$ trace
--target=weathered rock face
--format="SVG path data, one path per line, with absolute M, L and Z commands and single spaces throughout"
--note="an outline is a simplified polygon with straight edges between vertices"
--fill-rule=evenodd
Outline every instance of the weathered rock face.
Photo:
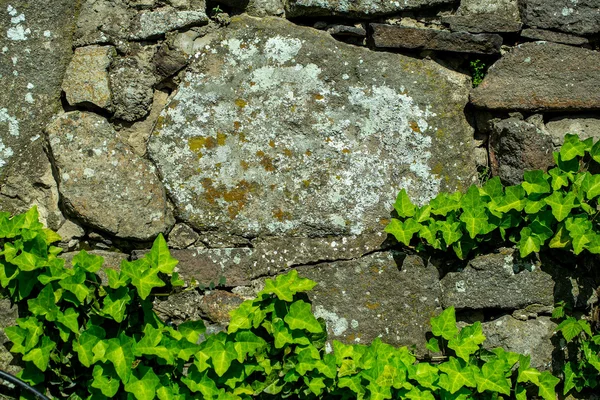
M 369 24 L 374 32 L 373 38 L 375 46 L 379 48 L 399 48 L 420 49 L 465 52 L 479 54 L 492 54 L 499 53 L 502 42 L 502 37 L 498 35 L 488 34 L 473 34 L 465 32 L 453 32 L 440 30 L 415 28 L 395 25 L 377 24 Z
M 369 343 L 378 336 L 385 342 L 396 345 L 416 346 L 416 355 L 424 355 L 425 334 L 431 330 L 429 320 L 439 313 L 440 288 L 438 270 L 432 266 L 425 266 L 420 258 L 413 256 L 408 256 L 399 264 L 397 260 L 403 257 L 390 251 L 366 256 L 357 260 L 341 262 L 321 264 L 313 268 L 305 268 L 298 270 L 302 275 L 316 281 L 318 285 L 309 293 L 315 316 L 324 318 L 327 324 L 328 335 L 329 340 L 337 340 L 347 343 Z
M 533 304 L 551 307 L 554 303 L 554 283 L 551 275 L 530 264 L 518 265 L 517 260 L 518 254 L 513 255 L 513 251 L 505 249 L 496 254 L 492 254 L 474 258 L 463 271 L 449 273 L 440 281 L 442 289 L 441 301 L 444 308 L 452 306 L 458 309 L 496 308 L 503 309 L 521 309 Z
M 401 11 L 422 8 L 432 7 L 454 3 L 454 0 L 405 0 L 401 2 L 384 2 L 369 0 L 359 0 L 355 2 L 349 2 L 338 0 L 291 0 L 286 3 L 286 15 L 289 17 L 312 16 L 327 16 L 336 15 L 360 17 L 370 17 L 380 15 L 397 13 Z
M 161 232 L 167 231 L 174 223 L 173 216 L 168 208 L 165 193 L 151 165 L 145 160 L 135 155 L 130 147 L 117 140 L 113 129 L 105 119 L 94 114 L 76 111 L 60 115 L 47 128 L 49 143 L 49 151 L 53 159 L 60 190 L 66 210 L 86 224 L 119 237 L 143 240 L 151 239 Z
M 541 41 L 547 41 L 578 46 L 589 44 L 589 40 L 586 38 L 574 35 L 564 33 L 541 29 L 523 29 L 521 32 L 521 36 L 525 38 Z
M 8 2 L 3 2 L 0 11 L 0 82 L 3 88 L 0 94 L 0 209 L 10 213 L 23 212 L 37 203 L 43 221 L 56 230 L 62 222 L 62 216 L 57 206 L 56 184 L 52 178 L 49 162 L 43 151 L 43 127 L 60 106 L 61 82 L 72 53 L 71 44 L 75 13 L 78 9 L 76 0 L 54 0 L 50 8 L 46 2 L 32 2 L 21 0 Z
M 523 19 L 526 24 L 533 27 L 551 29 L 571 33 L 586 35 L 592 34 L 600 32 L 600 8 L 597 0 L 583 0 L 573 1 L 551 0 L 522 0 L 521 3 Z
M 84 46 L 92 44 L 104 44 L 109 43 L 114 45 L 123 43 L 127 36 L 131 22 L 135 15 L 135 11 L 128 8 L 124 0 L 86 0 L 81 7 L 74 36 L 74 44 L 77 46 Z
M 559 44 L 544 42 L 520 44 L 490 67 L 484 81 L 471 93 L 471 101 L 475 106 L 493 109 L 508 109 L 532 111 L 600 109 L 600 53 L 590 50 Z
M 170 7 L 166 7 L 152 11 L 144 11 L 138 14 L 132 23 L 131 32 L 129 38 L 133 40 L 148 40 L 164 34 L 171 31 L 193 26 L 200 26 L 208 23 L 208 18 L 204 10 L 190 11 L 180 11 Z
M 113 111 L 115 117 L 128 121 L 134 121 L 145 117 L 150 111 L 153 99 L 153 92 L 152 87 L 156 82 L 156 78 L 151 71 L 149 66 L 136 57 L 128 57 L 115 62 L 111 70 L 110 77 L 111 87 L 114 93 Z
M 560 146 L 563 142 L 564 136 L 566 133 L 577 134 L 583 140 L 592 137 L 597 141 L 600 137 L 600 115 L 588 115 L 586 116 L 569 117 L 569 116 L 556 117 L 550 120 L 546 125 L 546 129 L 553 139 L 555 145 Z
M 418 60 L 393 54 L 377 53 L 337 42 L 325 33 L 296 26 L 276 18 L 256 19 L 242 16 L 233 18 L 230 27 L 205 40 L 209 45 L 202 51 L 160 119 L 148 147 L 180 216 L 199 230 L 212 230 L 247 236 L 271 235 L 302 236 L 351 235 L 381 231 L 399 189 L 405 186 L 415 201 L 422 203 L 444 189 L 464 188 L 470 184 L 475 171 L 473 131 L 463 115 L 470 79 L 427 60 Z
M 555 141 L 562 144 L 565 132 L 558 134 L 556 138 L 547 133 L 542 123 L 535 123 L 532 119 L 526 121 L 513 117 L 493 122 L 489 150 L 492 173 L 500 178 L 505 184 L 512 185 L 518 184 L 523 181 L 523 174 L 525 170 L 538 169 L 546 170 L 554 164 L 552 153 L 555 149 Z
M 448 23 L 453 31 L 465 31 L 478 33 L 485 32 L 515 32 L 520 30 L 522 24 L 517 0 L 461 0 L 460 6 L 456 14 L 442 18 L 443 23 Z
M 486 341 L 483 346 L 488 349 L 492 349 L 496 347 L 501 347 L 508 351 L 516 352 L 520 354 L 531 355 L 531 366 L 543 370 L 549 370 L 552 363 L 552 354 L 555 348 L 551 340 L 557 325 L 549 319 L 551 317 L 540 317 L 536 319 L 521 321 L 507 315 L 492 321 L 483 323 L 482 326 Z

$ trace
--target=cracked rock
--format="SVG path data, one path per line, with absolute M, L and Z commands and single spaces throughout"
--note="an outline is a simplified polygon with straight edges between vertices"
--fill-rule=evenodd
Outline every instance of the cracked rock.
M 188 247 L 195 243 L 198 240 L 199 236 L 192 228 L 185 224 L 178 223 L 172 229 L 168 236 L 168 243 L 169 247 L 176 249 L 183 249 Z
M 132 40 L 149 40 L 159 38 L 169 32 L 180 29 L 188 28 L 192 26 L 199 26 L 206 25 L 209 20 L 204 10 L 186 11 L 182 11 L 169 7 L 165 7 L 151 11 L 144 11 L 140 12 L 132 24 L 133 25 L 131 33 L 129 37 Z
M 108 122 L 95 114 L 76 111 L 59 115 L 46 128 L 49 139 L 49 152 L 52 156 L 60 191 L 66 211 L 83 223 L 107 232 L 117 237 L 141 240 L 150 240 L 160 233 L 168 230 L 175 223 L 168 206 L 164 190 L 150 163 L 134 154 L 130 147 L 117 140 L 115 132 Z
M 149 64 L 145 63 L 143 59 L 136 57 L 125 57 L 117 60 L 113 63 L 110 73 L 110 82 L 113 94 L 113 111 L 115 117 L 127 121 L 136 121 L 146 116 L 150 111 L 153 99 L 153 86 L 156 82 L 156 79 Z

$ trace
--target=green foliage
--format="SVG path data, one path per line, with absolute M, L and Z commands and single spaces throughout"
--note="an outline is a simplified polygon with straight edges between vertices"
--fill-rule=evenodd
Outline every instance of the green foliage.
M 393 218 L 385 229 L 401 243 L 419 250 L 429 248 L 444 251 L 452 250 L 461 259 L 485 249 L 488 244 L 495 246 L 499 243 L 514 244 L 520 251 L 521 257 L 525 257 L 546 247 L 567 249 L 578 255 L 584 250 L 596 254 L 600 254 L 600 221 L 597 217 L 599 213 L 600 175 L 588 172 L 589 163 L 600 163 L 600 141 L 594 144 L 591 138 L 581 141 L 576 135 L 566 134 L 564 145 L 554 155 L 557 165 L 546 173 L 538 170 L 524 172 L 524 182 L 519 185 L 504 187 L 498 177 L 491 178 L 481 187 L 471 186 L 465 194 L 455 193 L 451 195 L 442 192 L 428 204 L 421 207 L 412 204 L 405 190 L 401 191 L 394 205 L 398 218 Z
M 487 69 L 487 65 L 481 60 L 477 59 L 472 61 L 471 60 L 469 64 L 472 78 L 472 83 L 473 87 L 479 86 L 483 80 Z
M 432 351 L 445 353 L 445 361 L 440 363 L 418 362 L 406 347 L 396 348 L 376 340 L 370 345 L 348 345 L 334 340 L 332 353 L 325 352 L 326 334 L 324 321 L 314 317 L 304 294 L 317 283 L 300 277 L 295 270 L 266 282 L 264 290 L 232 311 L 228 330 L 199 340 L 206 329 L 201 321 L 190 321 L 173 328 L 161 322 L 152 310 L 152 300 L 158 289 L 171 291 L 178 280 L 169 278 L 177 262 L 170 255 L 163 237 L 159 235 L 148 255 L 134 262 L 123 261 L 120 272 L 106 270 L 109 285 L 104 285 L 97 274 L 102 265 L 102 258 L 82 251 L 73 260 L 73 269 L 65 268 L 59 249 L 50 244 L 60 238 L 37 222 L 37 211 L 34 207 L 28 213 L 10 218 L 7 213 L 0 214 L 0 282 L 3 294 L 19 305 L 27 304 L 15 325 L 4 330 L 12 344 L 11 352 L 22 355 L 24 368 L 20 375 L 22 379 L 57 398 L 162 400 L 199 398 L 221 400 L 260 398 L 330 399 L 495 399 L 514 394 L 524 399 L 525 385 L 535 388 L 544 400 L 553 399 L 557 378 L 529 367 L 529 357 L 496 349 L 491 352 L 480 348 L 485 339 L 479 322 L 458 330 L 453 307 L 431 320 L 434 337 L 426 347 Z M 413 212 L 417 224 L 429 218 L 429 210 Z M 473 190 L 464 201 L 476 206 L 478 199 Z M 447 197 L 445 207 L 450 207 L 454 198 Z M 412 212 L 408 206 L 405 216 Z

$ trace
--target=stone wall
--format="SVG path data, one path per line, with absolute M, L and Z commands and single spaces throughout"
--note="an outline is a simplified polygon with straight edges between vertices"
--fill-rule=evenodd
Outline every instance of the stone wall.
M 0 11 L 0 79 L 4 89 L 0 94 L 0 208 L 17 213 L 36 203 L 46 224 L 60 233 L 67 263 L 79 248 L 104 256 L 110 268 L 145 252 L 159 233 L 165 233 L 182 275 L 197 288 L 156 302 L 157 312 L 174 323 L 201 317 L 216 331 L 227 325 L 228 311 L 256 293 L 265 278 L 293 268 L 319 283 L 310 295 L 315 314 L 326 319 L 330 338 L 366 344 L 377 336 L 392 344 L 411 346 L 422 357 L 429 318 L 452 305 L 465 321 L 482 320 L 489 344 L 533 355 L 533 366 L 550 369 L 554 349 L 552 305 L 562 299 L 585 311 L 596 301 L 595 290 L 600 283 L 571 260 L 522 260 L 509 248 L 458 265 L 447 265 L 399 252 L 384 232 L 397 193 L 403 187 L 419 205 L 443 191 L 463 190 L 493 173 L 509 185 L 521 181 L 523 169 L 550 167 L 553 152 L 567 132 L 600 138 L 600 8 L 596 0 L 406 0 L 401 2 L 281 0 L 65 0 L 41 1 L 9 0 Z M 476 61 L 490 67 L 482 83 L 473 89 L 470 66 Z M 16 316 L 7 306 L 4 316 Z

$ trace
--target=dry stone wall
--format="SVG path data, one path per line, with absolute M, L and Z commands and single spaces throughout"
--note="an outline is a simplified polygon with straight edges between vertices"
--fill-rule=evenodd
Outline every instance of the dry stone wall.
M 46 225 L 60 233 L 67 263 L 80 248 L 105 256 L 109 268 L 118 268 L 121 259 L 140 257 L 159 233 L 165 234 L 185 280 L 198 289 L 156 301 L 158 315 L 174 323 L 203 317 L 215 332 L 226 327 L 229 311 L 259 291 L 265 278 L 293 268 L 319 283 L 310 295 L 316 315 L 325 319 L 331 339 L 364 344 L 379 336 L 391 344 L 412 346 L 418 356 L 427 355 L 424 345 L 429 319 L 452 305 L 464 321 L 482 320 L 491 345 L 533 355 L 533 366 L 551 368 L 555 325 L 549 317 L 554 303 L 562 299 L 586 312 L 597 300 L 595 290 L 600 283 L 571 260 L 520 260 L 512 249 L 503 249 L 459 265 L 403 254 L 384 232 L 397 191 L 404 188 L 421 205 L 442 191 L 464 190 L 492 173 L 508 185 L 521 181 L 523 169 L 548 168 L 565 132 L 600 138 L 600 5 L 597 0 L 425 0 L 344 2 L 324 0 L 62 0 L 44 1 L 6 0 L 0 10 L 0 207 L 16 213 L 37 204 Z M 484 65 L 485 79 L 473 89 L 473 65 Z M 2 303 L 2 315 L 14 319 L 17 311 Z M 11 362 L 9 354 L 0 356 L 4 366 Z

